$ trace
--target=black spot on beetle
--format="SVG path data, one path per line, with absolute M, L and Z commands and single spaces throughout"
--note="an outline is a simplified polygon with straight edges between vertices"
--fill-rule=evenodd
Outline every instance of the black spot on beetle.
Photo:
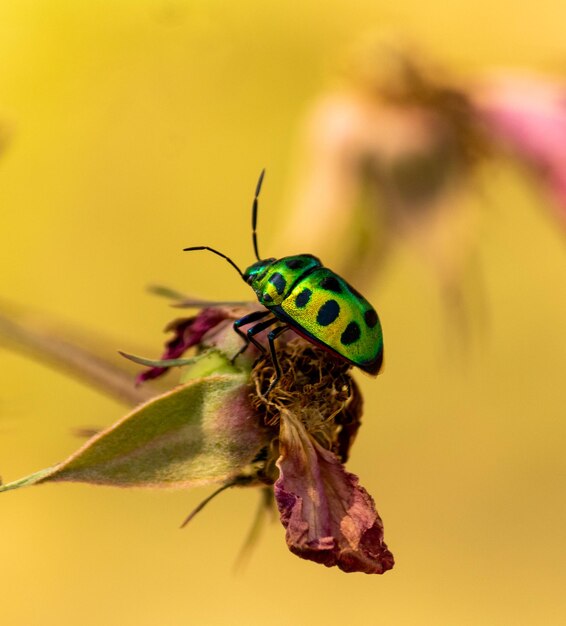
M 346 346 L 350 345 L 354 343 L 359 339 L 361 335 L 361 331 L 358 322 L 351 321 L 347 326 L 341 336 L 341 343 Z
M 278 294 L 282 295 L 285 289 L 286 285 L 286 281 L 282 274 L 276 272 L 270 276 L 268 280 L 275 288 Z
M 322 326 L 327 326 L 333 322 L 337 319 L 340 313 L 340 306 L 336 300 L 328 300 L 321 306 L 318 312 L 317 317 L 317 323 Z
M 374 309 L 370 309 L 364 312 L 364 318 L 366 325 L 370 328 L 374 328 L 376 325 L 378 321 L 378 317 L 376 312 Z
M 299 308 L 304 308 L 308 303 L 311 297 L 312 293 L 311 289 L 305 288 L 297 295 L 295 301 L 295 305 Z
M 292 259 L 294 260 L 287 261 L 286 264 L 287 267 L 292 270 L 299 269 L 305 266 L 305 261 L 301 259 Z
M 269 303 L 273 301 L 273 298 L 268 294 L 266 293 L 262 295 L 262 297 L 263 301 Z
M 320 283 L 320 287 L 324 289 L 332 292 L 338 294 L 342 293 L 342 288 L 339 282 L 336 277 L 332 276 L 326 276 Z

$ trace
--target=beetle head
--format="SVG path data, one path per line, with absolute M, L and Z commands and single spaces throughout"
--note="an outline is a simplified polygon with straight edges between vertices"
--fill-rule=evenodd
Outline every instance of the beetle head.
M 243 273 L 243 278 L 249 285 L 253 287 L 259 282 L 263 279 L 269 268 L 276 260 L 275 258 L 270 258 L 268 259 L 260 260 L 254 263 L 246 269 Z

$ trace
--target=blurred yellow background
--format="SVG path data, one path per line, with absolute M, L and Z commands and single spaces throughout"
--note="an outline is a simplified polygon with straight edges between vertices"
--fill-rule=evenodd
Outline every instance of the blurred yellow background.
M 286 550 L 283 528 L 276 522 L 268 528 L 245 570 L 235 575 L 231 568 L 255 509 L 257 494 L 246 490 L 226 492 L 182 532 L 176 526 L 209 490 L 185 493 L 130 491 L 75 485 L 42 486 L 0 496 L 0 623 L 7 626 L 89 625 L 266 624 L 522 625 L 566 623 L 565 572 L 566 239 L 544 215 L 541 198 L 512 170 L 498 169 L 484 214 L 481 260 L 486 270 L 491 325 L 465 358 L 447 348 L 444 312 L 433 282 L 407 251 L 400 250 L 386 279 L 369 294 L 383 318 L 387 355 L 386 371 L 378 380 L 358 376 L 366 396 L 364 424 L 349 465 L 375 499 L 397 567 L 383 576 L 348 575 L 295 558 Z M 451 69 L 466 74 L 497 64 L 566 71 L 565 4 L 546 0 L 526 6 L 503 0 L 456 3 L 382 0 L 268 3 L 251 0 L 99 0 L 92 2 L 22 0 L 0 3 L 0 115 L 13 137 L 0 163 L 0 296 L 40 310 L 54 318 L 114 337 L 116 349 L 144 345 L 158 353 L 164 324 L 174 316 L 165 301 L 147 295 L 145 286 L 154 281 L 209 298 L 247 298 L 250 294 L 234 272 L 218 258 L 180 253 L 184 246 L 208 243 L 227 253 L 243 266 L 252 260 L 248 209 L 259 169 L 267 167 L 260 220 L 260 244 L 265 255 L 284 256 L 285 249 L 269 249 L 284 219 L 299 123 L 312 99 L 323 89 L 348 48 L 369 30 L 388 29 L 407 35 Z M 0 350 L 0 473 L 6 482 L 61 460 L 78 446 L 71 427 L 110 424 L 126 409 L 76 382 L 14 354 Z

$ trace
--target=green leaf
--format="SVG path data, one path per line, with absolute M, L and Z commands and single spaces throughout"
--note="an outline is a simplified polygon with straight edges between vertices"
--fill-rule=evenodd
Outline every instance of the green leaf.
M 247 378 L 244 374 L 224 374 L 195 379 L 140 406 L 114 425 L 96 435 L 65 461 L 53 467 L 0 487 L 0 491 L 46 482 L 72 481 L 128 487 L 184 488 L 204 484 L 223 482 L 242 474 L 266 444 L 266 434 L 250 405 Z

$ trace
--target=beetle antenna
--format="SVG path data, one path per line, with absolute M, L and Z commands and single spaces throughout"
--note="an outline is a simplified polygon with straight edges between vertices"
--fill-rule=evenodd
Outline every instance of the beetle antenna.
M 231 260 L 228 256 L 222 253 L 217 250 L 207 246 L 196 246 L 192 247 L 184 248 L 184 251 L 207 250 L 212 252 L 228 261 L 237 271 L 244 280 L 244 274 L 236 264 L 235 262 Z
M 259 262 L 261 259 L 259 255 L 258 248 L 256 228 L 257 224 L 258 200 L 261 188 L 265 173 L 265 167 L 261 172 L 259 178 L 256 188 L 254 198 L 252 209 L 252 238 L 255 256 Z

